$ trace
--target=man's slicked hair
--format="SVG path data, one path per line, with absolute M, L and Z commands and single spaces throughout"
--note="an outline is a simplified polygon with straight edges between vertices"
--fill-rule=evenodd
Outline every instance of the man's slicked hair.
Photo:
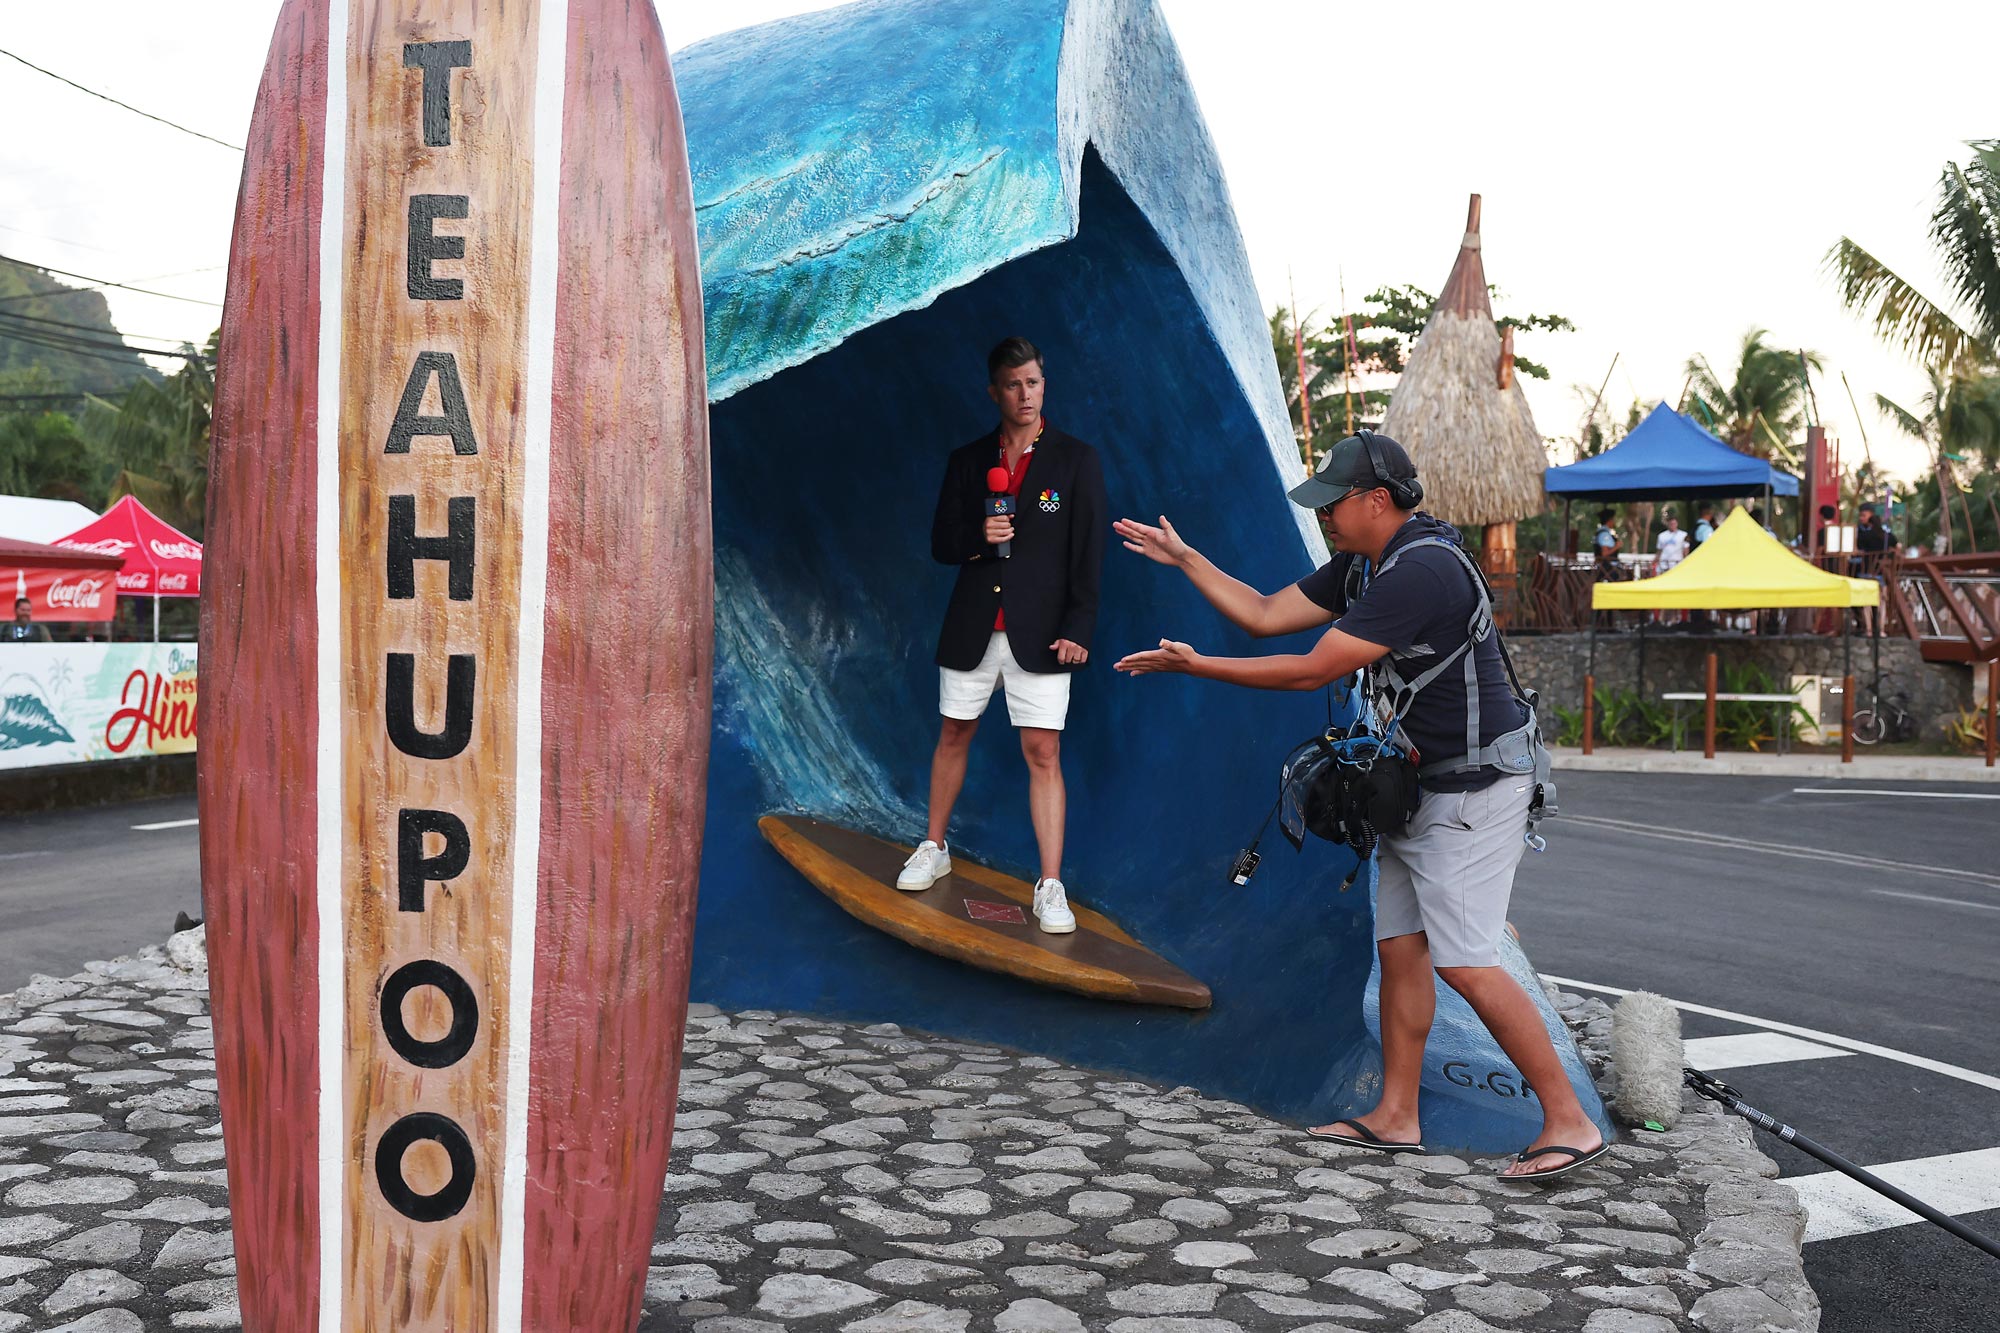
M 996 381 L 1001 370 L 1019 367 L 1033 362 L 1042 367 L 1043 357 L 1038 348 L 1024 337 L 1010 336 L 999 343 L 990 351 L 987 359 L 989 383 Z

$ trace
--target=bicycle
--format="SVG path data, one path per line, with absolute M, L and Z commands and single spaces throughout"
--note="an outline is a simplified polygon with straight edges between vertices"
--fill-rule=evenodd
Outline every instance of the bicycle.
M 1857 710 L 1853 716 L 1854 739 L 1859 744 L 1872 746 L 1887 738 L 1894 743 L 1914 738 L 1917 730 L 1915 720 L 1904 706 L 1908 701 L 1908 694 L 1900 692 L 1885 697 L 1882 692 L 1882 676 L 1869 683 L 1870 707 Z

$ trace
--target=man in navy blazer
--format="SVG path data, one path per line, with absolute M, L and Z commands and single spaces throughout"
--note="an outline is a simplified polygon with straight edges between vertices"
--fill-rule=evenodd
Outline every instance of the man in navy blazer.
M 997 429 L 954 451 L 948 461 L 931 532 L 933 557 L 959 569 L 939 638 L 941 732 L 933 758 L 927 835 L 898 876 L 899 889 L 925 891 L 951 871 L 946 829 L 963 784 L 972 737 L 996 687 L 1003 691 L 1029 767 L 1030 811 L 1041 859 L 1032 908 L 1042 931 L 1069 934 L 1077 927 L 1060 877 L 1066 806 L 1059 744 L 1068 709 L 1070 674 L 1087 663 L 1097 616 L 1107 508 L 1101 466 L 1092 447 L 1048 425 L 1042 415 L 1044 379 L 1041 353 L 1024 338 L 1009 337 L 988 354 L 988 393 L 1001 413 Z M 990 473 L 1003 471 L 1016 508 L 1012 518 L 987 516 Z

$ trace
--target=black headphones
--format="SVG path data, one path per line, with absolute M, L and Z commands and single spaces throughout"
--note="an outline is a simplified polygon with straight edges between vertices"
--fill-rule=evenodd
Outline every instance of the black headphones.
M 1364 445 L 1375 479 L 1391 494 L 1392 500 L 1403 510 L 1414 510 L 1421 504 L 1424 492 L 1421 482 L 1413 477 L 1407 480 L 1392 478 L 1389 474 L 1378 447 L 1376 434 L 1363 426 L 1357 429 L 1356 437 Z

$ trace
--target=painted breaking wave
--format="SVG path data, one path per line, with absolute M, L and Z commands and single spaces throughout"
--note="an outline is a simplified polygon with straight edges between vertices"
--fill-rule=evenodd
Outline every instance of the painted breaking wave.
M 909 842 L 920 839 L 936 713 L 935 635 L 953 575 L 929 558 L 929 525 L 946 452 L 991 428 L 983 355 L 1004 334 L 1026 333 L 1046 352 L 1051 421 L 1099 448 L 1114 511 L 1167 515 L 1220 566 L 1267 590 L 1299 578 L 1326 555 L 1308 515 L 1283 496 L 1298 468 L 1262 315 L 1220 169 L 1171 39 L 1150 0 L 881 0 L 747 29 L 675 56 L 698 200 L 710 376 L 717 594 L 716 706 L 692 992 L 700 1000 L 906 1023 L 1209 1089 L 1287 1117 L 1326 1119 L 1373 1104 L 1381 1066 L 1364 1007 L 1374 953 L 1367 890 L 1333 891 L 1353 861 L 1342 849 L 1272 850 L 1249 891 L 1227 884 L 1226 867 L 1268 809 L 1278 755 L 1326 720 L 1324 702 L 1168 678 L 1114 679 L 1107 663 L 1168 633 L 1226 653 L 1252 651 L 1179 577 L 1109 545 L 1093 663 L 1077 675 L 1063 749 L 1070 801 L 1065 876 L 1074 894 L 1212 988 L 1215 1007 L 1199 1014 L 1098 1003 L 970 969 L 909 947 L 851 918 L 813 890 L 757 836 L 756 819 L 778 808 L 829 817 Z M 952 835 L 956 846 L 1014 873 L 1034 873 L 1022 762 L 997 698 L 978 739 Z M 1491 1150 L 1519 1148 L 1535 1114 L 1426 1067 L 1427 1139 Z M 1431 1057 L 1509 1068 L 1460 999 L 1442 993 Z M 1572 1080 L 1597 1107 L 1578 1062 Z

